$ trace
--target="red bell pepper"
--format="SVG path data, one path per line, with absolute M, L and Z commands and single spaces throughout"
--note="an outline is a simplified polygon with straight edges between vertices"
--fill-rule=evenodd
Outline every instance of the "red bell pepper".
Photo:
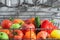
M 57 27 L 53 25 L 53 23 L 48 20 L 44 20 L 42 24 L 41 23 L 41 28 L 45 29 L 45 31 L 46 31 L 50 34 L 53 29 L 57 29 Z

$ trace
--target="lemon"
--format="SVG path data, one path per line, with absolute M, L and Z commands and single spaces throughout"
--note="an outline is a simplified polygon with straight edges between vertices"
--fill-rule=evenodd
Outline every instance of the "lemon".
M 54 38 L 60 39 L 60 30 L 53 30 L 51 33 L 51 37 Z

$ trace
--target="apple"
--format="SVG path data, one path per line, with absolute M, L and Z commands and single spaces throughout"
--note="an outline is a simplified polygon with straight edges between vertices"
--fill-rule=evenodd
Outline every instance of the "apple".
M 14 24 L 12 24 L 11 29 L 18 29 L 22 26 L 16 23 Z
M 0 40 L 9 40 L 9 39 L 8 35 L 4 32 L 0 32 Z

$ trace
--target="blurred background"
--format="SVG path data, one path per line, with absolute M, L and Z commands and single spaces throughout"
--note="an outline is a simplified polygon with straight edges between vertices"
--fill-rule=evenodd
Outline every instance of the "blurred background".
M 38 16 L 42 19 L 51 19 L 55 20 L 55 22 L 60 22 L 60 0 L 0 0 L 0 20 L 11 17 L 16 18 L 27 19 L 33 17 Z M 59 21 L 56 21 L 57 19 Z
M 13 10 L 14 9 L 14 10 L 17 10 L 16 8 L 19 8 L 20 11 L 41 11 L 41 10 L 44 10 L 45 11 L 44 9 L 46 9 L 46 12 L 47 10 L 54 10 L 57 11 L 60 6 L 60 1 L 59 0 L 0 0 L 0 8 L 1 8 L 1 10 L 3 10 L 1 7 L 5 8 L 5 12 L 7 9 L 9 9 L 8 11 L 10 11 L 10 9 Z M 10 8 L 10 9 L 9 8 Z M 53 9 L 54 8 L 54 9 Z M 57 9 L 56 9 L 57 8 Z

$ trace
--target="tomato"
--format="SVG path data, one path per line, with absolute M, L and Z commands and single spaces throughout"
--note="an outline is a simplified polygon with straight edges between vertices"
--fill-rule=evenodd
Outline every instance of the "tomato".
M 14 18 L 13 23 L 17 23 L 23 25 L 24 23 L 24 21 L 20 19 L 15 19 Z
M 32 31 L 27 31 L 24 36 L 24 39 L 29 40 L 36 40 L 36 34 Z
M 46 38 L 51 36 L 46 32 L 46 31 L 42 31 L 37 34 L 37 38 L 38 40 L 42 39 L 46 39 Z
M 2 28 L 6 28 L 7 29 L 11 27 L 12 23 L 10 20 L 6 19 L 2 21 L 1 24 Z
M 10 38 L 14 38 L 14 40 L 18 40 L 22 39 L 24 34 L 23 33 L 21 30 L 14 30 L 13 32 L 12 30 L 12 34 L 11 32 L 9 36 Z
M 35 26 L 31 23 L 27 24 L 24 24 L 22 27 L 22 29 L 23 33 L 24 33 L 30 30 L 35 31 Z

